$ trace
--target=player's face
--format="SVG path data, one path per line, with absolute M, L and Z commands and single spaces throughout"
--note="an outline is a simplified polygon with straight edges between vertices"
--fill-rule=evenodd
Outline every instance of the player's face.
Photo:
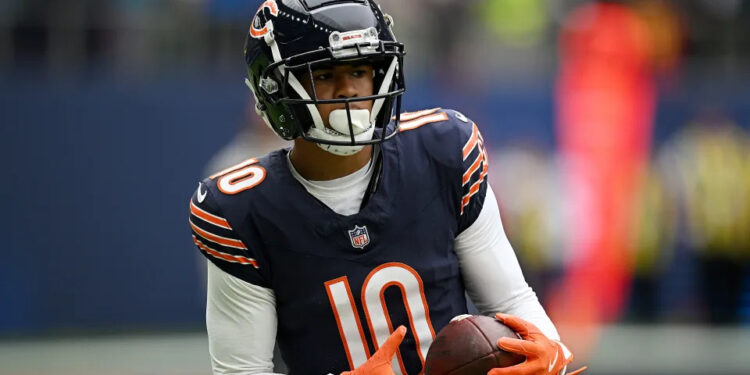
M 318 99 L 338 99 L 358 97 L 373 95 L 373 70 L 372 66 L 365 64 L 360 65 L 337 65 L 315 69 L 312 72 L 312 82 L 314 82 L 314 88 Z M 319 111 L 326 127 L 330 127 L 328 123 L 329 115 L 333 110 L 340 109 L 345 109 L 344 103 L 336 103 L 334 104 L 322 104 L 316 105 Z M 368 101 L 358 101 L 350 103 L 350 109 L 363 109 L 372 110 L 373 100 Z M 310 78 L 301 80 L 305 89 L 311 97 L 313 97 L 312 86 Z

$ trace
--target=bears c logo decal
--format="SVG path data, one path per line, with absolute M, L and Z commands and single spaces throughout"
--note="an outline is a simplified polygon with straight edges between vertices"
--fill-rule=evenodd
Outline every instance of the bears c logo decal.
M 262 20 L 261 16 L 264 9 L 269 9 L 271 16 L 278 16 L 278 8 L 277 4 L 275 0 L 267 0 L 260 6 L 252 23 L 250 27 L 249 32 L 254 38 L 260 38 L 264 36 L 269 32 L 269 28 L 266 24 L 267 20 Z

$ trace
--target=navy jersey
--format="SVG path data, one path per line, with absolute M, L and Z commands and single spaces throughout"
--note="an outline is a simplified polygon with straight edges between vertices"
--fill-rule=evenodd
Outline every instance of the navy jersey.
M 359 213 L 348 216 L 339 215 L 307 192 L 288 170 L 287 150 L 275 151 L 262 158 L 249 160 L 202 181 L 190 203 L 194 242 L 206 257 L 224 271 L 244 281 L 274 290 L 278 320 L 277 338 L 282 354 L 291 374 L 335 374 L 360 366 L 399 324 L 409 329 L 394 362 L 396 373 L 417 374 L 421 372 L 427 351 L 436 333 L 453 317 L 467 312 L 464 289 L 454 245 L 455 237 L 475 220 L 481 210 L 486 190 L 487 159 L 477 127 L 458 112 L 434 109 L 402 115 L 401 134 L 382 145 L 382 170 L 377 189 Z

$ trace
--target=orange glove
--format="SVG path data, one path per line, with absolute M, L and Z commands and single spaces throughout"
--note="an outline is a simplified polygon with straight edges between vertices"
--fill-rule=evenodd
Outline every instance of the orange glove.
M 391 363 L 394 355 L 406 334 L 406 328 L 403 326 L 399 326 L 390 336 L 382 346 L 363 364 L 352 371 L 341 372 L 341 375 L 394 375 Z
M 488 375 L 559 375 L 573 359 L 572 354 L 566 359 L 562 345 L 546 337 L 535 325 L 517 317 L 500 313 L 496 313 L 495 318 L 519 334 L 522 339 L 517 339 L 505 337 L 499 339 L 497 344 L 501 349 L 526 356 L 526 360 L 520 364 L 503 368 L 496 368 L 489 371 Z M 588 368 L 584 367 L 567 375 L 574 375 L 579 374 Z

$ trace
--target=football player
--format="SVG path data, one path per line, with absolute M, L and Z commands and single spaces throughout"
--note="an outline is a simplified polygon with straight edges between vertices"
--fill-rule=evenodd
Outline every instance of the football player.
M 467 312 L 465 292 L 483 314 L 492 314 L 518 332 L 521 339 L 501 339 L 499 347 L 525 355 L 528 360 L 518 366 L 492 370 L 494 374 L 560 374 L 572 359 L 531 288 L 527 285 L 502 226 L 495 197 L 487 182 L 488 159 L 478 126 L 457 111 L 436 108 L 401 114 L 401 97 L 405 90 L 403 62 L 404 48 L 393 35 L 393 20 L 371 0 L 265 0 L 252 20 L 245 48 L 248 76 L 246 83 L 255 96 L 257 112 L 278 136 L 294 142 L 292 147 L 245 161 L 202 180 L 190 202 L 190 222 L 194 243 L 209 260 L 206 320 L 214 374 L 253 374 L 273 372 L 272 357 L 276 340 L 291 374 L 420 374 L 434 335 L 454 317 Z

